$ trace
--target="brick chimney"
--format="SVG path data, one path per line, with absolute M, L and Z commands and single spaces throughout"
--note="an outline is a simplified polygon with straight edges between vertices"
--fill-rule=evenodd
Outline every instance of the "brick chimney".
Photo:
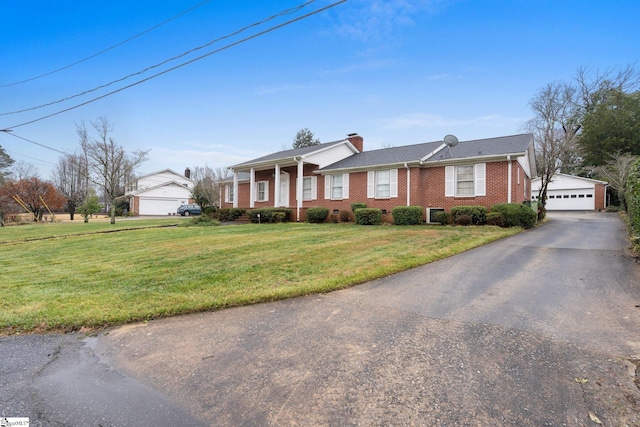
M 360 152 L 364 151 L 363 150 L 363 137 L 359 135 L 356 133 L 352 133 L 347 135 L 347 140 L 349 140 L 352 145 Z
M 185 170 L 184 175 L 187 179 L 190 179 L 190 169 L 187 167 Z

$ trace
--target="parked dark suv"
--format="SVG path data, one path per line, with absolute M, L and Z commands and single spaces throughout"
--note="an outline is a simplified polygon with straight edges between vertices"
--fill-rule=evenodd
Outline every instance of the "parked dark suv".
M 201 215 L 201 208 L 199 205 L 193 204 L 190 204 L 186 205 L 181 205 L 177 210 L 177 214 L 184 216 L 195 215 Z

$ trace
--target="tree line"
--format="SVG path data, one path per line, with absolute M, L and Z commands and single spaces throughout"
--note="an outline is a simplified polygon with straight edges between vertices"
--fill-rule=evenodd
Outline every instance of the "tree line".
M 538 197 L 543 206 L 546 202 L 548 185 L 557 173 L 565 173 L 608 181 L 616 196 L 622 209 L 626 210 L 625 196 L 630 168 L 640 155 L 640 75 L 634 65 L 622 68 L 603 71 L 591 71 L 585 68 L 578 69 L 573 79 L 549 83 L 540 89 L 529 103 L 534 116 L 524 125 L 525 129 L 534 135 L 537 169 L 537 173 L 542 181 Z

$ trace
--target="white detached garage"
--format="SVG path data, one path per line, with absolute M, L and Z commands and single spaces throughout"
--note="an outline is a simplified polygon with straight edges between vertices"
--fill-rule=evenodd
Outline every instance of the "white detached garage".
M 546 209 L 551 211 L 556 210 L 600 210 L 605 208 L 605 199 L 607 182 L 576 176 L 564 174 L 555 174 L 547 188 L 547 194 Z M 532 182 L 532 196 L 533 200 L 537 200 L 541 184 L 541 178 L 535 178 Z
M 134 183 L 128 189 L 126 196 L 129 201 L 131 212 L 140 215 L 175 215 L 178 207 L 183 204 L 188 204 L 190 201 L 191 193 L 194 183 L 188 176 L 184 176 L 169 169 L 142 176 Z M 189 176 L 189 170 L 187 169 L 184 174 Z

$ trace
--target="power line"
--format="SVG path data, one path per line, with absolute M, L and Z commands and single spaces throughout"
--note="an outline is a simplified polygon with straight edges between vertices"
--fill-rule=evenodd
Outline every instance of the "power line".
M 39 146 L 58 153 L 66 155 L 67 153 L 57 149 L 35 141 L 22 137 L 11 132 L 7 132 L 7 130 L 2 130 L 0 131 L 5 132 L 9 135 L 22 140 Z
M 262 31 L 235 42 L 229 44 L 220 48 L 175 66 L 128 85 L 105 94 L 56 112 L 0 130 L 0 132 L 10 132 L 14 129 L 20 127 L 40 121 L 72 110 L 94 102 L 130 88 L 180 68 L 207 57 L 271 32 L 316 14 L 327 10 L 340 4 L 344 3 L 349 0 L 340 0 L 316 10 Z
M 71 96 L 47 103 L 24 109 L 4 113 L 0 113 L 1 116 L 16 114 L 34 110 L 57 104 L 91 93 L 128 79 L 145 73 L 150 70 L 154 69 L 173 61 L 181 58 L 211 45 L 220 41 L 237 35 L 249 29 L 263 24 L 278 17 L 293 13 L 316 1 L 317 0 L 310 0 L 298 6 L 285 10 L 275 15 L 273 15 L 261 21 L 251 24 L 236 31 L 230 34 L 220 37 L 205 44 L 192 49 L 141 70 L 105 84 L 99 86 Z
M 11 83 L 0 85 L 0 88 L 8 87 L 17 85 L 39 79 L 43 77 L 51 75 L 69 68 L 94 58 L 116 48 L 129 42 L 168 23 L 202 6 L 211 0 L 206 0 L 168 19 L 145 30 L 112 46 L 98 52 L 82 59 L 62 67 L 42 74 L 34 77 Z

